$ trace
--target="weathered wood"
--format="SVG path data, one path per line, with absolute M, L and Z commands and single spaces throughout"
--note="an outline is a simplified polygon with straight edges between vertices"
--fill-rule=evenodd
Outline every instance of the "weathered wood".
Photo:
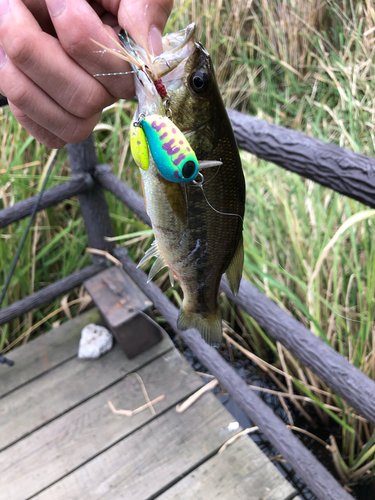
M 91 397 L 122 379 L 126 374 L 138 369 L 170 349 L 172 343 L 165 334 L 163 340 L 150 350 L 131 360 L 127 360 L 123 353 L 117 345 L 108 353 L 98 360 L 81 360 L 74 358 L 44 374 L 30 384 L 26 384 L 13 392 L 2 398 L 0 408 L 0 449 L 5 448 L 81 403 Z
M 199 465 L 219 449 L 221 445 L 235 433 L 227 428 L 233 418 L 212 394 L 207 393 L 189 410 L 179 415 L 173 408 L 115 445 L 34 498 L 40 500 L 80 500 L 85 497 L 93 500 L 116 499 L 137 500 L 153 498 L 167 487 Z
M 169 300 L 153 282 L 147 283 L 147 277 L 144 272 L 138 269 L 126 252 L 121 252 L 121 248 L 115 250 L 115 255 L 122 263 L 125 270 L 150 299 L 172 327 L 186 343 L 199 359 L 220 382 L 250 419 L 264 433 L 267 438 L 284 457 L 317 497 L 322 500 L 352 500 L 352 496 L 343 489 L 327 470 L 304 446 L 301 442 L 272 411 L 267 405 L 250 390 L 245 382 L 221 357 L 217 351 L 208 345 L 204 341 L 196 330 L 179 331 L 177 327 L 177 319 L 178 311 Z
M 225 449 L 222 453 L 214 455 L 211 459 L 207 461 L 157 498 L 161 500 L 216 500 L 223 499 L 250 500 L 285 500 L 295 492 L 294 488 L 287 482 L 272 463 L 251 439 L 247 436 L 243 436 Z
M 95 264 L 89 266 L 45 287 L 38 291 L 0 310 L 0 325 L 4 324 L 21 315 L 45 304 L 55 299 L 77 286 L 81 285 L 84 281 L 93 276 L 107 267 L 106 261 L 102 258 L 96 260 Z
M 254 154 L 258 157 L 267 160 L 347 196 L 357 200 L 375 209 L 375 159 L 308 136 L 302 133 L 264 121 L 234 110 L 227 109 L 237 141 L 239 147 Z
M 61 202 L 72 197 L 82 193 L 92 185 L 93 181 L 90 175 L 86 173 L 77 175 L 73 180 L 59 185 L 44 192 L 38 206 L 39 211 Z M 39 194 L 17 203 L 0 211 L 0 229 L 31 214 L 35 206 L 38 202 Z
M 113 415 L 107 404 L 110 400 L 117 409 L 136 409 L 146 403 L 140 382 L 134 375 L 119 382 L 23 439 L 0 454 L 0 492 L 6 492 L 8 500 L 23 500 L 38 493 L 127 436 L 155 418 L 149 409 L 130 417 Z M 161 395 L 165 395 L 165 399 L 154 406 L 158 416 L 197 390 L 202 384 L 201 380 L 196 376 L 188 363 L 174 348 L 163 355 L 137 371 L 144 383 L 151 400 Z M 91 498 L 89 490 L 82 498 Z
M 26 344 L 10 352 L 7 357 L 15 362 L 14 368 L 7 370 L 2 370 L 0 378 L 0 397 L 1 397 L 66 361 L 77 356 L 78 346 L 81 332 L 84 326 L 90 323 L 99 324 L 103 324 L 98 309 L 92 309 L 84 313 Z
M 330 387 L 341 396 L 354 408 L 371 423 L 375 426 L 375 381 L 366 376 L 363 372 L 351 364 L 347 359 L 331 348 L 321 339 L 315 335 L 294 318 L 269 299 L 254 286 L 242 279 L 240 290 L 236 298 L 232 294 L 225 277 L 220 286 L 230 300 L 234 301 L 238 306 L 252 316 L 260 326 L 293 353 L 304 365 L 308 367 L 316 374 Z
M 111 166 L 104 164 L 96 166 L 96 178 L 102 186 L 113 194 L 140 217 L 142 221 L 151 226 L 151 221 L 147 213 L 145 205 L 142 197 L 119 179 L 111 172 Z
M 78 196 L 81 208 L 81 212 L 84 220 L 88 237 L 88 242 L 90 247 L 101 250 L 110 251 L 114 248 L 115 243 L 106 241 L 105 237 L 109 237 L 113 236 L 112 228 L 107 201 L 103 189 L 97 182 L 91 188 Z M 70 144 L 66 145 L 72 170 L 74 175 L 88 173 L 93 176 L 97 162 L 96 153 L 92 134 L 86 140 L 76 144 Z M 98 261 L 98 256 L 94 255 L 92 258 L 94 263 Z

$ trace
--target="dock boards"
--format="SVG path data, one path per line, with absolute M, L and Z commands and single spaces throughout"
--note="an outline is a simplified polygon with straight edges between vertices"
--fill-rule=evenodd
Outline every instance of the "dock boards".
M 110 499 L 143 500 L 157 498 L 161 500 L 184 499 L 202 499 L 286 500 L 295 491 L 248 436 L 241 437 L 221 454 L 217 454 L 218 448 L 237 432 L 229 425 L 234 419 L 211 393 L 206 394 L 184 413 L 178 414 L 174 408 L 203 385 L 186 361 L 176 350 L 167 336 L 150 350 L 131 360 L 127 359 L 117 346 L 99 360 L 83 361 L 76 358 L 80 332 L 83 325 L 100 319 L 94 310 L 12 352 L 10 358 L 17 362 L 13 368 L 1 367 L 0 400 L 0 497 L 9 500 L 81 500 Z M 139 377 L 143 382 L 151 399 L 164 395 L 164 399 L 155 405 L 156 416 L 148 409 L 130 417 L 114 415 L 108 407 L 108 400 L 117 408 L 132 410 L 146 404 Z

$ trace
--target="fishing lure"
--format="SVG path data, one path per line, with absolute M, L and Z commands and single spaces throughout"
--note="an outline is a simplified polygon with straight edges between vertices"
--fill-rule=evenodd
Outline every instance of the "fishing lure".
M 141 169 L 146 170 L 149 168 L 149 150 L 160 173 L 166 180 L 179 183 L 187 183 L 193 181 L 197 177 L 200 168 L 206 168 L 221 165 L 221 161 L 198 161 L 194 152 L 185 136 L 173 122 L 165 116 L 156 115 L 142 116 L 133 124 L 130 141 L 131 151 L 135 162 Z

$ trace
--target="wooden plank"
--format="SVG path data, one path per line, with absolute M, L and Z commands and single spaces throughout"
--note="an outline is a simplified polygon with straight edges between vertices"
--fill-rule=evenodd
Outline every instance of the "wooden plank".
M 97 308 L 88 311 L 65 323 L 59 327 L 16 349 L 7 354 L 8 358 L 15 361 L 15 365 L 11 368 L 6 369 L 1 366 L 0 389 L 0 397 L 8 393 L 54 367 L 73 357 L 77 354 L 81 330 L 89 323 L 103 324 Z
M 84 498 L 106 500 L 120 499 L 133 500 L 140 500 L 152 498 L 182 476 L 188 473 L 209 457 L 228 439 L 235 433 L 228 427 L 233 418 L 211 393 L 207 393 L 185 412 L 179 415 L 173 408 L 115 445 L 35 497 L 39 500 L 80 500 Z
M 211 500 L 235 498 L 237 500 L 286 500 L 295 490 L 254 442 L 247 436 L 242 436 L 220 454 L 214 456 L 157 498 L 161 500 Z
M 113 349 L 98 360 L 81 360 L 75 358 L 68 361 L 9 394 L 2 399 L 0 407 L 0 449 L 10 445 L 26 435 L 74 407 L 123 378 L 126 374 L 138 369 L 142 366 L 169 350 L 173 345 L 168 336 L 164 333 L 163 340 L 152 348 L 132 360 L 128 360 L 117 344 Z
M 149 409 L 130 417 L 115 416 L 108 407 L 107 402 L 111 401 L 116 408 L 135 409 L 146 403 L 140 382 L 135 376 L 130 376 L 82 404 L 0 453 L 0 491 L 7 492 L 7 500 L 23 500 L 36 494 L 129 434 L 154 418 Z M 144 383 L 150 398 L 153 399 L 163 394 L 166 398 L 154 406 L 158 414 L 172 407 L 198 389 L 202 384 L 201 380 L 196 376 L 188 363 L 177 351 L 173 349 L 138 371 Z

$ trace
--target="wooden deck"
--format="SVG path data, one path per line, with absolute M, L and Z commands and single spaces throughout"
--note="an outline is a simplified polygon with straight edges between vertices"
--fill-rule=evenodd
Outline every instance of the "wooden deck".
M 98 311 L 92 310 L 9 354 L 17 362 L 13 369 L 0 365 L 0 500 L 73 500 L 116 499 L 137 500 L 158 498 L 162 500 L 209 500 L 213 499 L 284 500 L 294 498 L 294 489 L 248 436 L 243 436 L 217 455 L 218 448 L 241 429 L 231 430 L 230 423 L 235 420 L 211 393 L 207 393 L 185 412 L 177 414 L 175 407 L 202 386 L 202 382 L 165 334 L 162 342 L 138 357 L 128 361 L 117 345 L 99 360 L 83 361 L 76 357 L 81 328 L 90 322 L 100 323 Z M 165 394 L 165 399 L 155 405 L 156 416 L 148 409 L 130 417 L 113 415 L 108 406 L 108 400 L 117 408 L 135 409 L 146 403 L 138 377 L 126 375 L 135 372 L 141 377 L 151 399 Z

